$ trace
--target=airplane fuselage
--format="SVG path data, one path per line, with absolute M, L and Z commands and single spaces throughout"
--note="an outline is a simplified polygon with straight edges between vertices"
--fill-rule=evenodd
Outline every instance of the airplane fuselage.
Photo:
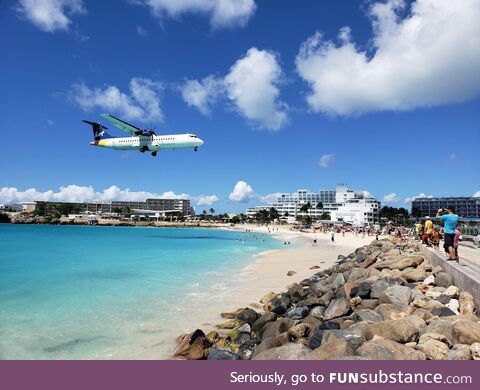
M 108 138 L 104 138 L 90 142 L 91 145 L 114 149 L 117 150 L 132 150 L 149 151 L 154 152 L 165 149 L 190 148 L 196 149 L 204 143 L 200 138 L 192 134 L 177 134 L 173 135 L 143 135 L 128 137 Z

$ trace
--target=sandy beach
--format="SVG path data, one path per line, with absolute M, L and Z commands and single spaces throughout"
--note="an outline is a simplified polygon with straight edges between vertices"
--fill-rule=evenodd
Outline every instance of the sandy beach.
M 225 280 L 225 275 L 220 276 L 219 284 L 215 288 L 204 291 L 194 292 L 190 295 L 189 307 L 192 308 L 192 301 L 198 302 L 198 306 L 195 311 L 189 310 L 190 315 L 180 314 L 176 316 L 177 323 L 171 324 L 177 333 L 172 332 L 172 342 L 181 333 L 191 332 L 197 328 L 201 328 L 207 331 L 214 329 L 216 324 L 226 321 L 219 315 L 223 312 L 230 312 L 242 307 L 252 307 L 261 311 L 258 305 L 263 305 L 258 301 L 267 293 L 284 291 L 288 285 L 298 282 L 318 272 L 331 266 L 336 261 L 339 255 L 347 255 L 357 248 L 370 243 L 375 237 L 355 237 L 353 233 L 335 234 L 336 243 L 332 245 L 330 241 L 330 234 L 292 231 L 287 227 L 277 226 L 269 233 L 280 241 L 290 241 L 291 245 L 285 245 L 285 249 L 266 251 L 256 256 L 253 261 L 238 273 Z M 147 352 L 148 356 L 142 354 L 144 358 L 153 358 L 155 349 L 161 354 L 160 358 L 167 358 L 163 354 L 167 352 L 171 355 L 176 344 L 169 341 Z M 263 233 L 268 233 L 268 228 L 251 225 L 243 225 L 230 229 Z M 166 324 L 161 324 L 166 333 L 171 333 L 171 327 Z M 317 245 L 313 246 L 313 238 L 317 237 Z M 296 272 L 291 276 L 286 275 L 290 271 Z M 314 266 L 321 268 L 309 269 Z

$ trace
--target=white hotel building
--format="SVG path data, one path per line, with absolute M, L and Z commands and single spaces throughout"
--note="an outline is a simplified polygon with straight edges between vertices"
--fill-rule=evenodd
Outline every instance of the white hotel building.
M 350 189 L 345 185 L 338 185 L 335 190 L 322 190 L 318 192 L 312 192 L 303 189 L 292 193 L 285 193 L 279 194 L 278 198 L 273 202 L 269 204 L 250 208 L 246 211 L 247 216 L 252 217 L 260 210 L 265 209 L 275 208 L 283 219 L 286 216 L 287 222 L 291 223 L 295 221 L 298 216 L 304 216 L 309 215 L 313 220 L 320 220 L 323 213 L 328 213 L 332 222 L 343 222 L 355 225 L 365 225 L 374 224 L 379 222 L 379 214 L 380 202 L 361 191 L 357 191 Z M 308 212 L 300 212 L 300 208 L 309 202 L 311 206 Z M 324 208 L 316 207 L 321 202 Z

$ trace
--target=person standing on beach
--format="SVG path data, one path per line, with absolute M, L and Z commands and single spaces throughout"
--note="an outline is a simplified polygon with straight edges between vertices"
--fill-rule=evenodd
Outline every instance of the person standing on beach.
M 451 207 L 446 209 L 439 209 L 436 216 L 442 220 L 444 224 L 443 228 L 444 232 L 444 246 L 445 250 L 448 254 L 447 260 L 452 261 L 458 261 L 455 254 L 454 241 L 455 236 L 455 232 L 458 222 L 458 215 L 454 213 L 454 211 Z
M 331 240 L 332 244 L 335 244 L 335 234 L 333 231 L 331 235 Z

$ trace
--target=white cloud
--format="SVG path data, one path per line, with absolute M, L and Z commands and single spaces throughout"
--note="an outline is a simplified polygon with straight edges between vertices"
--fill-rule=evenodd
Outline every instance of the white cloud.
M 205 205 L 211 205 L 219 200 L 219 198 L 215 195 L 201 195 L 194 197 L 194 199 L 193 199 L 196 204 L 200 206 Z
M 69 94 L 71 99 L 80 106 L 83 110 L 88 111 L 97 108 L 117 114 L 123 118 L 130 120 L 139 120 L 145 122 L 156 120 L 157 121 L 163 121 L 163 114 L 160 105 L 160 101 L 159 94 L 163 88 L 161 83 L 152 80 L 147 78 L 139 78 L 135 77 L 130 80 L 129 87 L 129 94 L 122 92 L 117 86 L 106 85 L 102 88 L 97 88 L 91 89 L 84 84 L 74 84 Z
M 373 194 L 370 192 L 366 190 L 359 191 L 364 194 L 362 195 L 366 198 L 374 198 Z
M 480 191 L 478 191 L 474 193 L 473 196 L 474 197 L 480 197 Z
M 334 157 L 332 154 L 323 154 L 320 159 L 318 165 L 323 168 L 327 168 L 332 162 Z
M 372 111 L 393 110 L 403 110 L 465 101 L 480 93 L 480 79 L 477 74 L 480 66 L 480 2 L 473 0 L 452 1 L 418 0 L 412 3 L 410 11 L 406 9 L 406 2 L 402 0 L 389 0 L 384 3 L 373 3 L 369 10 L 374 33 L 372 43 L 374 52 L 372 56 L 352 42 L 349 28 L 343 28 L 340 32 L 338 45 L 323 39 L 322 34 L 316 33 L 302 44 L 296 59 L 297 72 L 311 87 L 311 92 L 306 98 L 312 111 L 343 115 L 359 114 Z
M 288 119 L 286 108 L 286 104 L 278 100 L 280 92 L 277 86 L 282 81 L 282 71 L 274 53 L 266 50 L 259 50 L 254 47 L 249 49 L 245 57 L 238 60 L 231 68 L 224 80 L 228 98 L 234 102 L 238 111 L 249 120 L 257 124 L 262 128 L 266 128 L 272 130 L 277 130 L 286 124 Z
M 240 180 L 235 185 L 232 191 L 229 195 L 229 199 L 236 202 L 240 202 L 244 203 L 250 200 L 258 198 L 258 194 L 255 193 L 250 185 L 244 181 Z
M 396 193 L 389 193 L 391 194 L 384 195 L 383 200 L 386 203 L 396 203 L 398 200 L 398 198 Z
M 137 25 L 136 27 L 136 31 L 138 35 L 144 37 L 148 35 L 148 31 L 141 26 Z
M 268 203 L 272 203 L 276 201 L 279 197 L 282 194 L 280 193 L 271 193 L 273 194 L 268 194 L 264 196 L 260 196 L 259 198 L 261 202 Z
M 287 105 L 279 99 L 280 92 L 278 86 L 282 81 L 283 73 L 274 53 L 266 50 L 262 50 L 252 47 L 245 56 L 236 61 L 224 78 L 219 78 L 211 75 L 200 81 L 194 80 L 187 80 L 180 88 L 184 100 L 188 105 L 196 107 L 202 114 L 209 115 L 212 106 L 220 96 L 226 96 L 233 104 L 237 112 L 257 127 L 276 131 L 288 123 Z
M 0 202 L 8 204 L 31 201 L 51 201 L 74 202 L 97 201 L 109 202 L 114 200 L 123 201 L 143 201 L 148 198 L 188 199 L 190 199 L 198 205 L 210 205 L 219 200 L 218 196 L 212 195 L 207 195 L 191 196 L 186 193 L 177 194 L 172 191 L 163 192 L 162 194 L 143 191 L 133 191 L 127 188 L 122 189 L 114 185 L 97 192 L 92 186 L 80 186 L 72 184 L 72 185 L 63 186 L 57 191 L 49 190 L 42 192 L 32 188 L 22 191 L 14 187 L 4 187 L 0 189 Z
M 24 18 L 28 20 L 41 30 L 48 32 L 53 32 L 57 30 L 67 31 L 71 23 L 70 17 L 76 14 L 85 14 L 86 10 L 82 0 L 19 0 L 16 8 L 18 13 Z
M 188 13 L 205 14 L 210 17 L 210 24 L 214 29 L 225 28 L 242 27 L 246 25 L 248 21 L 253 15 L 256 9 L 256 5 L 254 0 L 143 0 L 140 2 L 146 4 L 154 15 L 162 20 L 166 16 L 176 18 Z
M 223 81 L 214 77 L 211 74 L 200 81 L 194 80 L 186 80 L 184 84 L 179 88 L 184 100 L 188 105 L 196 108 L 204 115 L 209 115 L 211 111 L 211 107 L 216 101 L 218 97 L 223 91 Z
M 417 195 L 411 197 L 407 197 L 404 199 L 404 203 L 410 203 L 414 200 L 418 198 L 433 198 L 433 195 L 426 195 L 426 194 L 422 192 Z

